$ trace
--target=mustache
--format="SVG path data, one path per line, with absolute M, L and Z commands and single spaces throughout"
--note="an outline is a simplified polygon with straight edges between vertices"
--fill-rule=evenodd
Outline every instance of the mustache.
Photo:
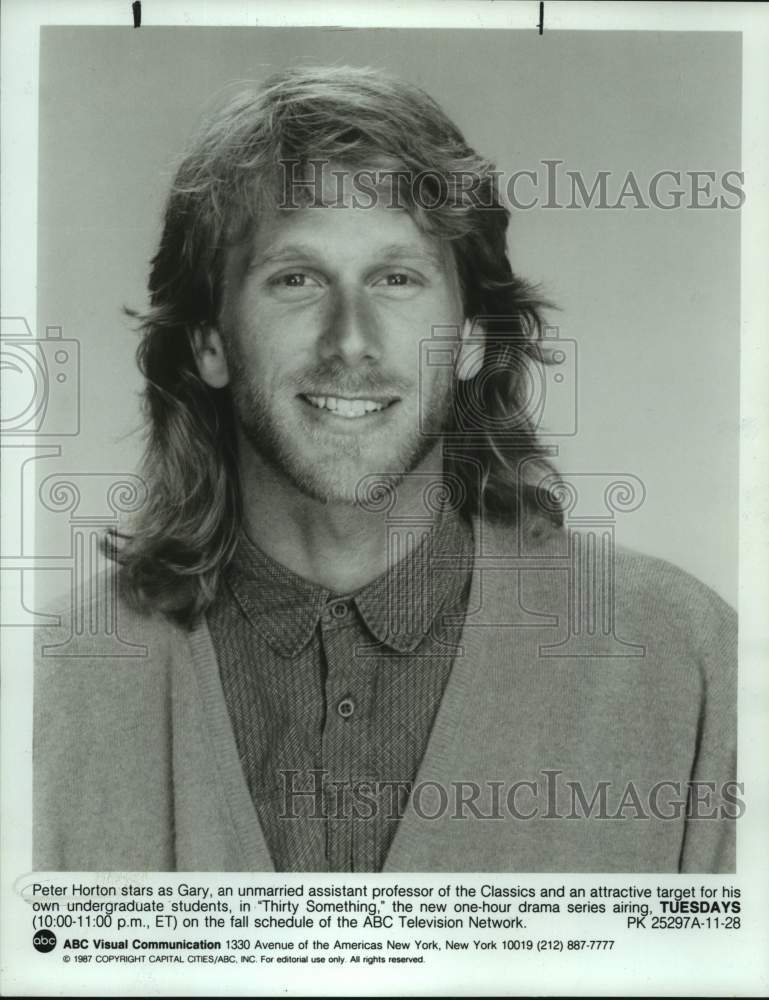
M 350 396 L 372 394 L 383 396 L 400 396 L 410 388 L 412 383 L 392 374 L 377 368 L 353 369 L 337 363 L 319 365 L 300 373 L 292 379 L 294 387 L 301 393 L 312 395 L 324 395 L 328 396 L 343 395 Z

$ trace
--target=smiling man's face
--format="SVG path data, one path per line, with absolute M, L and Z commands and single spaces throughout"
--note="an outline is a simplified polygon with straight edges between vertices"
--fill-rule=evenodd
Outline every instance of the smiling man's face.
M 373 208 L 356 207 L 348 201 L 328 207 L 309 207 L 278 212 L 261 225 L 253 242 L 230 251 L 226 265 L 224 298 L 219 323 L 235 410 L 246 445 L 303 493 L 328 502 L 355 502 L 357 485 L 364 476 L 379 473 L 398 478 L 425 462 L 446 422 L 450 410 L 453 378 L 450 367 L 426 367 L 420 380 L 420 344 L 436 325 L 462 327 L 463 316 L 459 286 L 450 252 L 422 233 L 407 212 L 379 205 Z M 420 390 L 425 396 L 422 409 L 430 424 L 420 428 Z

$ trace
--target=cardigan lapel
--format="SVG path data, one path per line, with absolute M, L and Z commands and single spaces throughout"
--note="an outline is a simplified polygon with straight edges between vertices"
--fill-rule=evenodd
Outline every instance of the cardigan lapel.
M 461 651 L 457 653 L 415 781 L 415 786 L 449 789 L 460 765 L 464 723 L 471 703 L 480 697 L 484 689 L 483 670 L 493 652 L 493 629 L 471 629 L 468 621 L 473 609 L 487 610 L 484 603 L 488 596 L 482 584 L 482 574 L 477 565 L 478 549 L 478 534 L 474 524 L 474 534 L 476 542 L 476 562 L 474 566 L 465 622 L 460 643 Z M 427 845 L 428 836 L 432 831 L 430 822 L 421 818 L 416 811 L 412 795 L 399 823 L 383 867 L 384 872 L 410 871 L 417 870 L 420 856 Z M 482 712 L 476 712 L 476 723 L 482 716 Z
M 180 656 L 174 696 L 174 779 L 176 824 L 177 870 L 275 871 L 271 856 L 243 774 L 221 684 L 215 651 L 207 625 L 204 619 L 189 635 L 187 656 Z
M 544 549 L 538 536 L 519 536 L 518 530 L 474 521 L 475 560 L 467 612 L 461 640 L 461 653 L 457 654 L 414 785 L 421 786 L 419 813 L 411 797 L 400 822 L 382 870 L 386 872 L 407 871 L 472 870 L 474 836 L 479 831 L 470 817 L 452 821 L 449 815 L 455 803 L 451 796 L 459 780 L 484 778 L 474 767 L 468 775 L 468 759 L 482 760 L 485 776 L 506 774 L 508 748 L 505 736 L 517 723 L 514 704 L 500 727 L 500 707 L 497 703 L 498 674 L 509 671 L 512 656 L 518 669 L 527 670 L 538 658 L 538 644 L 557 630 L 560 618 L 553 601 L 554 576 L 549 572 L 538 610 L 533 610 L 521 598 L 522 578 L 529 574 L 516 568 L 525 565 L 526 570 L 552 569 L 553 563 L 546 549 L 558 537 L 546 532 Z M 441 796 L 448 794 L 451 809 L 443 808 L 442 818 L 427 818 L 442 810 Z

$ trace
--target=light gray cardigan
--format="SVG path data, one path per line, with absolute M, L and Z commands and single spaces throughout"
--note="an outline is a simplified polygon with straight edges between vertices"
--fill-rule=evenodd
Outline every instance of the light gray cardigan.
M 721 784 L 735 778 L 736 621 L 734 612 L 708 588 L 673 565 L 620 549 L 602 561 L 601 541 L 557 530 L 520 541 L 516 530 L 475 523 L 476 560 L 463 638 L 417 779 L 418 788 L 395 835 L 384 871 L 595 872 L 733 872 L 735 822 L 729 818 L 691 818 L 677 805 L 691 781 Z M 139 615 L 117 599 L 119 644 L 106 628 L 91 634 L 86 623 L 101 620 L 116 591 L 114 573 L 94 581 L 82 629 L 66 610 L 60 627 L 40 630 L 35 688 L 35 867 L 42 870 L 272 871 L 271 859 L 242 772 L 220 682 L 215 652 L 205 622 L 187 633 L 160 616 Z M 720 815 L 705 784 L 698 791 L 698 816 Z M 125 655 L 104 655 L 105 645 Z

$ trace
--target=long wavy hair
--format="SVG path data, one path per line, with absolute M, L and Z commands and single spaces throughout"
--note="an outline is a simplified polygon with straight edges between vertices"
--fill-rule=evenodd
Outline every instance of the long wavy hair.
M 286 164 L 294 176 L 307 177 L 311 161 L 328 161 L 358 170 L 384 163 L 398 168 L 398 196 L 422 230 L 450 247 L 460 283 L 465 316 L 481 318 L 488 338 L 483 366 L 471 380 L 455 382 L 454 403 L 444 451 L 446 472 L 462 484 L 462 513 L 514 522 L 533 507 L 560 524 L 563 516 L 551 492 L 543 504 L 540 483 L 556 475 L 537 439 L 535 421 L 527 411 L 530 363 L 548 363 L 542 349 L 544 302 L 533 287 L 512 273 L 505 242 L 510 211 L 499 200 L 493 164 L 476 153 L 436 103 L 423 91 L 372 69 L 338 68 L 292 69 L 268 80 L 260 90 L 241 93 L 201 125 L 178 168 L 165 209 L 162 235 L 149 277 L 150 309 L 144 314 L 126 310 L 138 320 L 142 337 L 136 357 L 146 381 L 143 399 L 147 431 L 142 471 L 149 495 L 129 533 L 106 538 L 107 552 L 120 563 L 128 596 L 140 607 L 155 608 L 187 626 L 204 613 L 216 594 L 220 574 L 232 557 L 242 525 L 234 413 L 228 389 L 213 390 L 199 378 L 191 343 L 193 332 L 217 324 L 226 250 L 252 233 L 262 214 L 286 199 Z

